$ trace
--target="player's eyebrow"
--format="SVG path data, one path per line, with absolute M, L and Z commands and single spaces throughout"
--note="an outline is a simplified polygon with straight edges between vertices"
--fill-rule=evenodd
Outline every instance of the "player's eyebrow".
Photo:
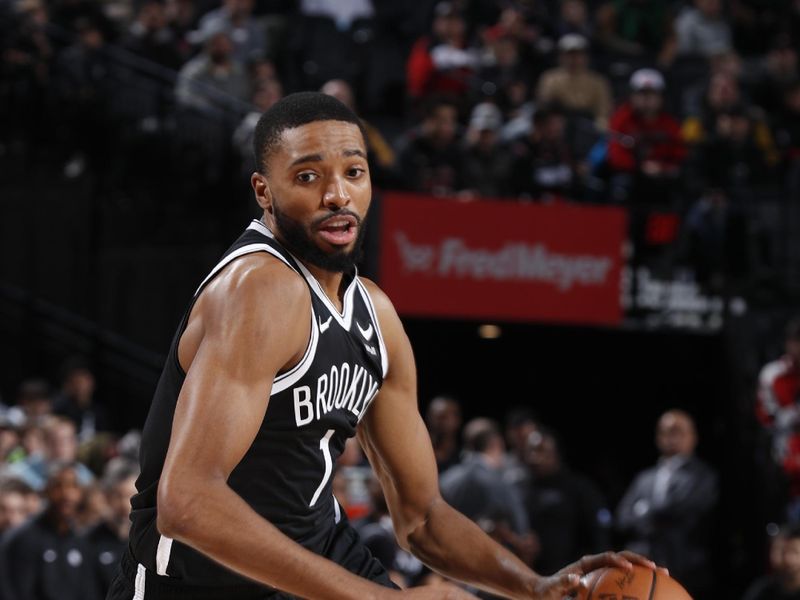
M 320 162 L 323 160 L 323 156 L 320 154 L 308 154 L 310 155 L 305 155 L 298 158 L 293 161 L 290 165 L 291 168 L 299 164 L 311 162 Z
M 290 168 L 300 164 L 312 162 L 320 162 L 324 160 L 324 156 L 318 153 L 316 154 L 310 154 L 299 157 L 290 163 Z M 346 149 L 341 153 L 345 157 L 358 156 L 366 159 L 367 157 L 362 149 L 354 148 L 352 149 Z
M 364 152 L 360 149 L 355 148 L 357 149 L 347 149 L 342 152 L 343 156 L 346 157 L 357 156 L 361 157 L 365 159 L 367 158 Z

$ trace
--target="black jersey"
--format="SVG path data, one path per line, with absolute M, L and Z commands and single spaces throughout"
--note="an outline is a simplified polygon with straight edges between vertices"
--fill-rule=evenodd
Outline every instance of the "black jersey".
M 373 303 L 366 288 L 355 273 L 346 277 L 342 313 L 335 308 L 314 276 L 279 243 L 261 221 L 254 221 L 223 257 L 200 286 L 175 335 L 143 432 L 141 456 L 141 474 L 137 482 L 138 493 L 132 498 L 131 552 L 141 568 L 197 585 L 240 585 L 248 581 L 189 547 L 160 534 L 156 527 L 156 506 L 157 488 L 168 446 L 176 402 L 185 377 L 177 356 L 178 344 L 193 305 L 207 284 L 228 264 L 247 253 L 266 252 L 301 275 L 308 284 L 311 300 L 311 332 L 304 356 L 295 367 L 274 377 L 267 412 L 253 443 L 229 477 L 228 485 L 262 516 L 304 547 L 324 555 L 336 525 L 342 517 L 332 491 L 332 467 L 377 393 L 388 368 L 387 355 Z

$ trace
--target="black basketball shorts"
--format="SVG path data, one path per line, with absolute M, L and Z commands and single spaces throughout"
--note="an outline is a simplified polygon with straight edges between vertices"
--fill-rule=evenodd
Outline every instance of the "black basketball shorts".
M 106 600 L 294 600 L 295 596 L 253 583 L 243 583 L 243 585 L 218 587 L 192 585 L 185 581 L 158 575 L 139 564 L 128 550 L 124 553 L 119 571 L 110 588 Z M 389 578 L 388 572 L 361 542 L 356 531 L 346 521 L 338 525 L 328 551 L 325 556 L 337 564 L 358 575 L 385 587 L 399 589 Z

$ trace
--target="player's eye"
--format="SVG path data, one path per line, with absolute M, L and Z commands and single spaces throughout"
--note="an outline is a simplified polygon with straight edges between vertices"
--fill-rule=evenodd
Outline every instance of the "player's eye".
M 319 176 L 315 173 L 310 171 L 304 171 L 297 174 L 296 178 L 299 182 L 304 183 L 310 183 L 316 180 Z
M 361 175 L 365 173 L 365 169 L 361 167 L 352 167 L 348 169 L 346 173 L 348 177 L 355 178 L 360 177 Z

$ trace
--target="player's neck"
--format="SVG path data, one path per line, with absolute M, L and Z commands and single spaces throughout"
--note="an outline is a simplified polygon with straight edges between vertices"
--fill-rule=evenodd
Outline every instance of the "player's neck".
M 342 300 L 344 292 L 343 286 L 344 274 L 340 272 L 335 272 L 323 269 L 300 259 L 308 270 L 320 284 L 324 292 L 334 305 L 341 311 L 342 307 Z

